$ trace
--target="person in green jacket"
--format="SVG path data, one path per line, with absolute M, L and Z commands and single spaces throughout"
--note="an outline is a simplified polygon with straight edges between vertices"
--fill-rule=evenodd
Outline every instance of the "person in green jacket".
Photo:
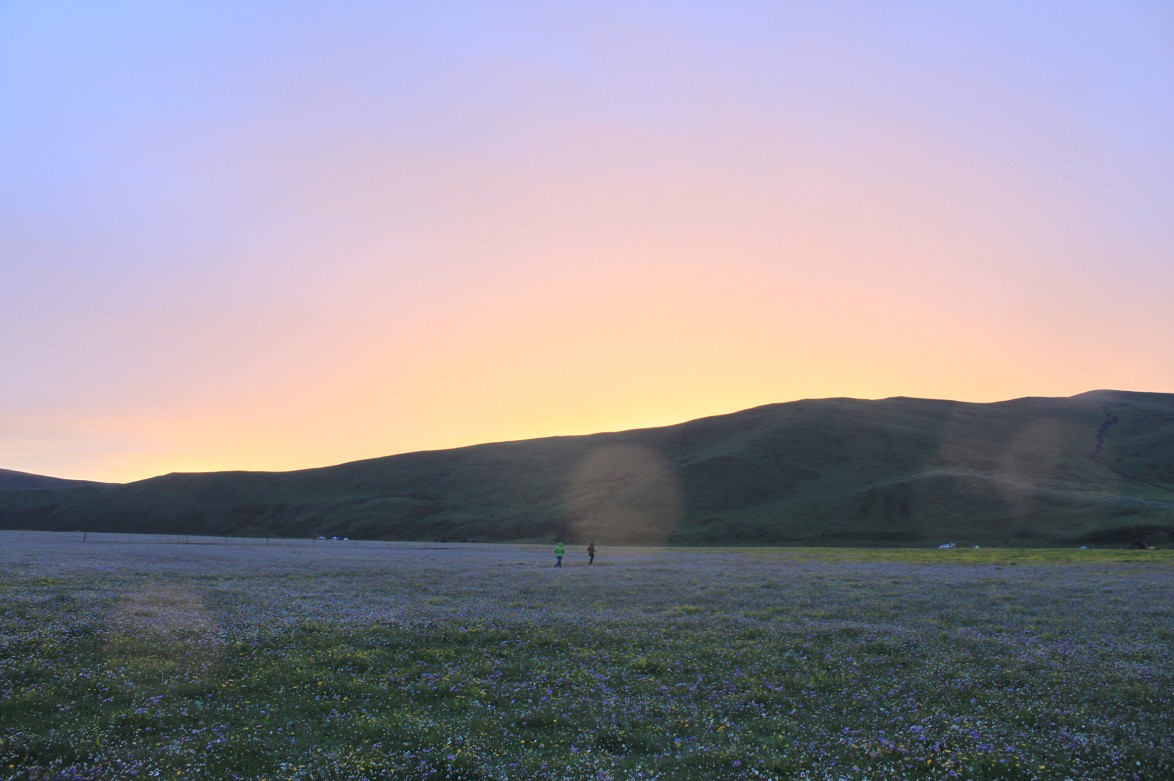
M 563 543 L 560 541 L 556 543 L 555 550 L 556 562 L 555 567 L 561 567 L 562 558 L 565 553 L 565 549 Z

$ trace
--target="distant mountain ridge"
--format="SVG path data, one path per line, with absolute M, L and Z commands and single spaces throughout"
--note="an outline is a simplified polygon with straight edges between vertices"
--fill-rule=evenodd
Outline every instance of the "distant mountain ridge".
M 0 491 L 9 490 L 48 490 L 73 487 L 103 485 L 98 482 L 58 478 L 10 470 L 0 469 Z
M 949 541 L 964 544 L 1167 544 L 1174 538 L 1174 394 L 1095 391 L 1068 398 L 1026 398 L 988 404 L 897 397 L 883 400 L 827 399 L 781 403 L 660 428 L 501 443 L 391 456 L 321 468 L 280 473 L 230 472 L 168 475 L 125 485 L 81 485 L 0 491 L 0 527 L 265 536 L 347 535 L 353 538 L 548 541 L 618 543 L 923 545 Z

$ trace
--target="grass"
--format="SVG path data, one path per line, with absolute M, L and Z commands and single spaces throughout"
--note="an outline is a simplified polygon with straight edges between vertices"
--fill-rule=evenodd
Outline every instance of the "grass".
M 1174 549 L 1148 550 L 1057 548 L 958 548 L 947 550 L 916 548 L 877 549 L 873 548 L 757 548 L 745 550 L 746 554 L 777 558 L 781 556 L 794 561 L 829 562 L 860 562 L 926 564 L 962 564 L 1003 566 L 1034 565 L 1102 564 L 1114 563 L 1174 565 Z M 738 550 L 734 549 L 709 549 L 714 550 Z
M 507 546 L 262 547 L 96 544 L 41 539 L 0 547 L 0 776 L 16 780 L 161 778 L 272 779 L 759 779 L 1149 779 L 1174 777 L 1167 739 L 1174 726 L 1174 571 L 1167 551 L 859 551 L 848 549 L 603 549 L 591 568 L 581 550 L 571 549 L 560 571 L 544 549 Z

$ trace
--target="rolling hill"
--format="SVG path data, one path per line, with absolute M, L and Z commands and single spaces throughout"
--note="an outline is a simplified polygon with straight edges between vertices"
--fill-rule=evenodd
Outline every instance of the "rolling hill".
M 97 486 L 103 484 L 94 482 L 74 480 L 51 477 L 4 469 L 0 469 L 0 491 L 13 490 L 45 490 L 83 486 Z
M 825 399 L 777 404 L 661 428 L 502 443 L 384 457 L 323 468 L 279 473 L 235 472 L 168 475 L 123 485 L 19 485 L 0 478 L 0 527 L 261 536 L 347 535 L 353 538 L 542 541 L 618 543 L 923 545 L 949 541 L 961 544 L 1167 544 L 1174 540 L 1174 394 L 1096 391 L 1068 398 L 1027 398 L 988 404 L 905 398 L 879 400 Z

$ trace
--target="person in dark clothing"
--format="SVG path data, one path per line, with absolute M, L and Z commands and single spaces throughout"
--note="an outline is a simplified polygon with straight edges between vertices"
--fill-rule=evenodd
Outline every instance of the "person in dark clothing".
M 595 546 L 593 541 L 589 543 L 587 549 L 587 553 L 589 557 L 589 565 L 592 564 L 595 556 Z

